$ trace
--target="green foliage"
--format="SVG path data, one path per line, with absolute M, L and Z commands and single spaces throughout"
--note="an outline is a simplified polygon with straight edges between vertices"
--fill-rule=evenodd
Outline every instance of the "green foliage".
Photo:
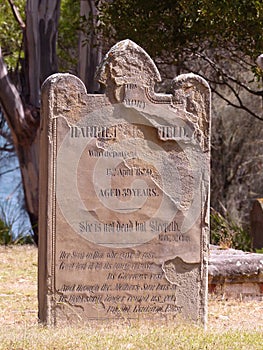
M 57 50 L 60 69 L 60 71 L 70 71 L 76 74 L 76 69 L 78 62 L 77 50 L 78 46 L 78 33 L 80 26 L 80 0 L 61 0 L 59 27 Z M 23 36 L 23 32 L 13 14 L 8 0 L 2 0 L 0 7 L 0 44 L 5 61 L 9 70 L 15 70 L 20 64 L 19 59 L 24 57 Z M 24 22 L 26 15 L 25 10 L 26 4 L 26 0 L 13 0 L 13 1 L 19 12 Z
M 211 244 L 218 245 L 224 248 L 229 248 L 240 249 L 246 251 L 252 251 L 252 243 L 251 238 L 248 232 L 243 228 L 235 222 L 234 222 L 230 216 L 226 213 L 225 217 L 218 212 L 211 208 L 211 213 L 210 217 L 211 225 Z
M 23 37 L 23 33 L 18 23 L 15 19 L 11 9 L 10 5 L 7 0 L 2 0 L 0 6 L 0 44 L 5 61 L 9 70 L 15 70 L 19 64 L 19 58 L 23 57 L 22 45 Z M 25 20 L 25 8 L 26 0 L 12 0 L 18 9 L 23 20 Z
M 263 51 L 263 2 L 258 0 L 175 0 L 162 1 L 158 0 L 117 0 L 108 2 L 102 2 L 101 11 L 101 28 L 105 36 L 114 40 L 114 41 L 129 38 L 145 48 L 152 57 L 169 57 L 171 61 L 178 62 L 185 54 L 189 55 L 189 49 L 193 52 L 200 50 L 216 47 L 236 49 L 254 58 Z
M 1 219 L 0 221 L 0 242 L 1 246 L 3 244 L 7 245 L 10 241 L 12 237 L 11 230 L 11 229 L 10 225 L 6 225 Z
M 164 1 L 154 0 L 117 0 L 100 2 L 99 28 L 105 37 L 105 45 L 110 46 L 118 40 L 130 38 L 143 47 L 154 58 L 161 57 L 171 63 L 178 64 L 192 53 L 215 47 L 239 50 L 254 59 L 263 52 L 263 2 L 259 0 L 168 0 Z M 78 35 L 80 30 L 89 31 L 89 27 L 84 19 L 80 15 L 80 0 L 61 0 L 58 40 L 57 49 L 61 71 L 76 71 L 78 60 L 77 48 L 79 43 Z M 14 17 L 8 0 L 2 0 L 0 7 L 0 44 L 9 69 L 14 69 L 23 55 L 22 45 L 23 35 L 22 31 Z M 18 9 L 21 16 L 25 22 L 25 8 L 26 0 L 13 0 Z M 254 67 L 254 73 L 259 75 L 263 73 Z
M 29 227 L 26 231 L 25 225 L 23 225 L 23 218 L 18 204 L 16 205 L 13 201 L 5 200 L 4 202 L 0 202 L 0 245 L 21 244 L 34 244 L 33 238 L 30 233 Z M 20 234 L 14 234 L 14 225 L 18 223 L 16 222 L 20 222 Z
M 78 38 L 80 27 L 80 0 L 62 0 L 61 2 L 60 13 L 59 26 L 57 51 L 59 60 L 59 70 L 61 71 L 75 73 L 75 75 L 77 71 L 78 59 Z
M 12 229 L 12 225 L 4 222 L 5 221 L 0 220 L 0 245 L 20 244 L 28 244 L 33 243 L 33 242 L 30 236 L 25 236 L 25 237 L 21 234 L 16 237 L 15 239 L 13 238 Z
M 26 235 L 20 234 L 15 238 L 13 237 L 12 230 L 12 225 L 10 224 L 5 223 L 4 221 L 0 220 L 0 245 L 22 244 L 33 244 L 33 240 L 31 236 L 30 235 Z

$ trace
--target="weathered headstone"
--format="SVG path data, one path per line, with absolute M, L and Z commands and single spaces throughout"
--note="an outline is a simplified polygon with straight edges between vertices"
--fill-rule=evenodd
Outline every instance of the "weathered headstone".
M 254 201 L 250 214 L 251 233 L 252 239 L 253 248 L 257 248 L 259 249 L 263 248 L 263 198 L 259 198 Z
M 155 94 L 153 85 L 161 79 L 158 70 L 146 52 L 129 39 L 115 45 L 106 56 L 98 71 L 99 81 L 107 88 L 104 95 L 87 95 L 83 83 L 77 77 L 67 74 L 52 75 L 43 85 L 42 98 L 42 110 L 40 176 L 39 266 L 39 318 L 45 323 L 54 324 L 58 322 L 79 320 L 144 319 L 189 319 L 204 323 L 206 318 L 208 237 L 209 233 L 209 155 L 210 90 L 206 82 L 201 78 L 192 74 L 182 75 L 175 79 L 172 86 L 173 94 Z

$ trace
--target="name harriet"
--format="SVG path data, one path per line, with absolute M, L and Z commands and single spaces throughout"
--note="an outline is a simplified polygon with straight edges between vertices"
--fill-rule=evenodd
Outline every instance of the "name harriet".
M 83 127 L 71 126 L 70 129 L 70 136 L 73 138 L 94 138 L 111 139 L 115 139 L 117 136 L 117 126 L 113 126 L 109 127 L 105 126 L 87 126 Z

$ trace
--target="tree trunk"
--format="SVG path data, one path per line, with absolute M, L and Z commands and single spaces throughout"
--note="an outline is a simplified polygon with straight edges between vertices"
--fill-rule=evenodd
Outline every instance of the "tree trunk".
M 27 0 L 26 13 L 26 31 L 25 44 L 26 66 L 26 70 L 25 74 L 27 78 L 28 91 L 26 91 L 26 102 L 36 107 L 40 107 L 40 87 L 46 78 L 53 73 L 57 72 L 56 41 L 57 37 L 59 14 L 60 4 L 60 0 Z
M 22 80 L 26 83 L 22 88 L 22 96 L 20 96 L 16 88 L 9 79 L 7 70 L 0 49 L 0 102 L 6 119 L 11 130 L 14 144 L 17 154 L 19 160 L 25 197 L 26 208 L 29 214 L 36 241 L 37 241 L 38 199 L 38 179 L 39 171 L 38 156 L 39 152 L 38 135 L 40 96 L 40 89 L 43 82 L 48 76 L 57 71 L 56 48 L 56 39 L 58 27 L 60 0 L 28 0 L 26 8 L 27 21 L 24 40 L 25 50 L 24 76 Z
M 82 57 L 79 61 L 79 77 L 84 83 L 87 89 L 87 92 L 92 93 L 99 91 L 99 85 L 94 79 L 96 68 L 101 61 L 102 57 L 102 51 L 101 40 L 99 40 L 97 30 L 96 32 L 97 24 L 97 9 L 94 0 L 81 0 L 80 5 L 80 15 L 85 17 L 87 21 L 88 25 L 88 34 L 80 31 L 79 42 L 79 57 Z
M 30 217 L 33 229 L 36 229 L 37 218 L 38 214 L 38 150 L 36 138 L 37 129 L 39 121 L 29 109 L 24 107 L 21 99 L 16 88 L 9 79 L 7 70 L 2 57 L 1 48 L 0 50 L 0 101 L 12 135 L 14 145 L 16 150 L 20 165 L 21 173 L 25 195 L 26 208 Z

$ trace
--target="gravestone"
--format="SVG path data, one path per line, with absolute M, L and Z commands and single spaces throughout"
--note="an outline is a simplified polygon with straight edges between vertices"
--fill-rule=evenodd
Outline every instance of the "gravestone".
M 250 214 L 250 221 L 252 242 L 253 248 L 258 249 L 259 249 L 263 248 L 263 198 L 257 198 L 253 203 L 253 205 Z
M 42 121 L 40 133 L 40 209 L 39 234 L 39 319 L 48 324 L 79 321 L 128 319 L 175 320 L 188 319 L 205 324 L 207 303 L 207 271 L 209 220 L 209 156 L 210 91 L 207 84 L 201 77 L 191 74 L 178 76 L 172 83 L 172 94 L 157 94 L 154 90 L 155 83 L 162 79 L 154 63 L 145 51 L 130 40 L 125 40 L 115 45 L 108 53 L 97 71 L 98 79 L 105 87 L 105 95 L 88 95 L 83 84 L 78 78 L 68 74 L 57 74 L 48 78 L 42 87 Z

